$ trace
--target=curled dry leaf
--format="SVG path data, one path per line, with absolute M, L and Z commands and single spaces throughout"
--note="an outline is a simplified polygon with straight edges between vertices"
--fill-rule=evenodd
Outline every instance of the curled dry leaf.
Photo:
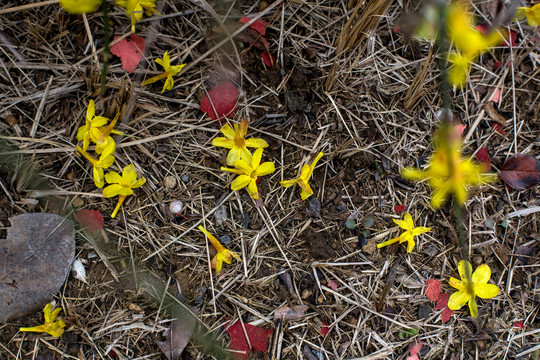
M 77 279 L 87 284 L 88 284 L 86 280 L 86 273 L 85 268 L 81 260 L 77 259 L 73 262 L 72 267 L 72 275 Z
M 302 318 L 305 314 L 304 315 L 305 311 L 309 308 L 305 305 L 295 305 L 290 307 L 288 306 L 282 306 L 276 309 L 274 314 L 274 318 L 281 318 L 284 320 L 297 320 Z
M 165 330 L 164 334 L 165 338 L 165 341 L 155 341 L 156 343 L 163 352 L 168 360 L 177 360 L 180 356 L 190 340 L 196 324 L 196 319 L 186 311 L 176 315 L 176 319 L 172 321 L 169 329 Z M 191 310 L 194 314 L 198 314 L 198 308 L 192 306 Z
M 503 116 L 495 109 L 493 101 L 489 101 L 484 105 L 484 109 L 491 119 L 491 120 L 496 122 L 500 124 L 501 126 L 505 126 L 507 119 Z
M 503 181 L 510 187 L 517 190 L 523 190 L 532 187 L 540 182 L 540 161 L 530 155 L 520 154 L 509 157 L 501 169 L 500 174 Z

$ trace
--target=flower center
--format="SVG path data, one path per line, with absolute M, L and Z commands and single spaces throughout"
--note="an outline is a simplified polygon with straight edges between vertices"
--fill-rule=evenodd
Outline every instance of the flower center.
M 235 147 L 240 148 L 246 147 L 245 146 L 245 141 L 244 137 L 239 137 L 235 136 L 234 143 Z

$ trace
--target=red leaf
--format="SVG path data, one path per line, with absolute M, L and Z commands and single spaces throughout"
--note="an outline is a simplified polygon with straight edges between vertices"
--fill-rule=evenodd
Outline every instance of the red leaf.
M 394 211 L 397 213 L 403 212 L 406 209 L 405 205 L 398 205 L 394 207 Z
M 328 283 L 328 286 L 334 290 L 335 291 L 337 291 L 338 287 L 334 280 L 330 280 Z
M 264 36 L 266 33 L 266 29 L 269 25 L 263 20 L 258 19 L 248 26 L 253 29 L 259 33 Z M 252 20 L 251 18 L 244 16 L 242 16 L 239 21 L 240 22 L 244 24 L 245 24 Z
M 331 329 L 332 328 L 328 326 L 330 325 L 326 323 L 322 323 L 322 325 L 320 329 L 320 333 L 322 336 L 326 336 L 330 331 Z
M 502 135 L 505 135 L 505 132 L 502 125 L 494 122 L 493 124 L 492 122 L 492 128 L 497 132 Z
M 446 306 L 441 313 L 441 319 L 443 323 L 444 323 L 451 319 L 451 318 L 454 313 L 454 311 L 449 309 Z
M 146 40 L 140 37 L 131 34 L 128 38 L 123 39 L 117 43 L 113 45 L 110 49 L 111 53 L 121 58 L 122 64 L 122 68 L 131 74 L 134 71 L 140 62 L 143 56 L 145 49 Z M 113 39 L 115 40 L 120 37 L 117 36 Z
M 226 329 L 226 331 L 231 337 L 230 349 L 233 350 L 242 351 L 242 353 L 236 352 L 231 352 L 231 357 L 237 360 L 248 360 L 248 354 L 252 348 L 264 352 L 262 353 L 267 353 L 267 346 L 269 337 L 273 331 L 272 329 L 264 329 L 245 323 L 243 325 L 246 331 L 244 334 L 244 332 L 241 321 L 237 321 Z M 246 338 L 246 334 L 247 333 L 249 340 L 249 345 Z M 249 346 L 251 343 L 251 349 Z
M 491 160 L 488 151 L 489 150 L 485 147 L 478 149 L 477 153 L 476 151 L 476 156 L 477 160 L 481 163 L 483 172 L 489 171 L 491 168 Z
M 427 287 L 426 291 L 426 295 L 430 301 L 436 301 L 439 297 L 441 290 L 441 285 L 440 281 L 433 279 L 428 279 L 426 282 Z
M 419 343 L 415 345 L 410 349 L 410 356 L 408 356 L 406 360 L 419 360 L 419 358 L 418 356 L 423 345 L 422 343 Z
M 501 95 L 501 91 L 500 89 L 496 89 L 493 94 L 492 99 L 493 103 L 497 104 L 499 102 Z M 500 63 L 499 61 L 499 65 L 500 67 Z
M 269 67 L 273 67 L 276 62 L 276 57 L 272 54 L 268 52 L 263 52 L 261 56 L 265 64 Z
M 93 233 L 98 231 L 102 229 L 104 224 L 103 218 L 100 212 L 96 210 L 86 210 L 78 210 L 75 216 L 76 220 L 79 222 L 80 226 Z
M 531 155 L 519 154 L 508 158 L 501 169 L 500 175 L 503 181 L 510 187 L 517 190 L 521 190 L 529 188 L 539 183 L 540 181 L 540 161 Z
M 225 117 L 233 117 L 239 94 L 239 90 L 229 81 L 224 81 L 211 89 L 205 97 L 201 100 L 200 110 L 209 114 L 209 115 L 213 120 L 217 120 L 224 116 Z
M 445 293 L 441 293 L 438 298 L 437 303 L 434 309 L 435 310 L 443 310 L 441 313 L 441 319 L 443 323 L 447 322 L 450 319 L 454 312 L 453 310 L 448 309 L 448 306 L 449 294 Z
M 523 321 L 518 321 L 520 322 L 515 323 L 513 326 L 517 328 L 524 329 L 525 327 L 523 323 Z
M 461 135 L 462 135 L 465 129 L 466 129 L 466 125 L 462 124 L 457 124 L 459 125 L 455 125 L 455 129 L 458 134 Z

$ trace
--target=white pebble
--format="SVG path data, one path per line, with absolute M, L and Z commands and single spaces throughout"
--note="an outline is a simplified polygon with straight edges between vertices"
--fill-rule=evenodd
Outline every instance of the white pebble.
M 170 212 L 174 214 L 178 214 L 179 213 L 183 210 L 184 206 L 183 202 L 178 200 L 170 203 L 169 208 Z

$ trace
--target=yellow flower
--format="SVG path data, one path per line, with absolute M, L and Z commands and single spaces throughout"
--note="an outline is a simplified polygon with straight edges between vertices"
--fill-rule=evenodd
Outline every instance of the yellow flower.
M 464 304 L 468 302 L 470 312 L 472 317 L 477 318 L 478 314 L 478 310 L 476 302 L 476 296 L 485 299 L 491 298 L 497 296 L 500 290 L 496 285 L 490 284 L 487 283 L 491 276 L 491 268 L 486 264 L 479 265 L 471 276 L 472 266 L 467 260 L 461 260 L 458 266 L 458 270 L 461 278 L 461 281 L 451 276 L 449 284 L 453 287 L 459 290 L 453 293 L 449 298 L 448 303 L 448 308 L 451 310 L 459 310 Z
M 404 220 L 400 220 L 392 219 L 398 226 L 406 231 L 398 237 L 376 245 L 378 249 L 379 248 L 390 245 L 397 242 L 402 243 L 407 242 L 407 253 L 410 253 L 413 249 L 415 245 L 414 237 L 427 232 L 431 230 L 431 228 L 423 227 L 415 227 L 413 222 L 412 217 L 409 213 L 404 213 Z
M 133 189 L 142 186 L 147 180 L 143 177 L 137 180 L 138 174 L 133 164 L 130 164 L 123 169 L 122 176 L 113 170 L 105 175 L 105 179 L 108 184 L 113 184 L 106 187 L 103 191 L 103 195 L 106 197 L 113 197 L 119 194 L 119 199 L 116 207 L 111 215 L 111 218 L 115 218 L 122 204 L 127 196 L 133 194 Z
M 197 228 L 204 233 L 215 249 L 216 249 L 217 253 L 211 261 L 211 267 L 216 270 L 216 274 L 220 272 L 222 268 L 223 262 L 230 264 L 233 257 L 239 261 L 242 261 L 239 255 L 223 247 L 219 241 L 212 235 L 206 231 L 206 229 L 201 225 Z
M 234 164 L 235 168 L 233 169 L 221 167 L 221 170 L 231 172 L 239 175 L 231 184 L 231 190 L 236 191 L 248 185 L 248 192 L 253 199 L 257 200 L 259 196 L 256 182 L 258 177 L 270 174 L 275 171 L 275 166 L 273 162 L 266 162 L 260 165 L 263 151 L 263 147 L 256 150 L 251 159 L 251 164 L 249 164 L 244 160 L 237 160 Z
M 462 87 L 466 82 L 471 65 L 474 61 L 474 58 L 470 58 L 461 54 L 457 53 L 451 53 L 449 56 L 449 61 L 454 65 L 449 69 L 448 78 L 450 83 L 455 86 Z
M 79 128 L 77 134 L 77 141 L 83 141 L 83 149 L 85 152 L 88 148 L 93 133 L 97 137 L 100 133 L 99 127 L 103 126 L 107 123 L 108 119 L 104 117 L 100 116 L 95 116 L 95 104 L 94 100 L 90 100 L 87 110 L 86 117 L 85 125 Z
M 130 16 L 132 26 L 131 27 L 132 33 L 135 33 L 135 24 L 142 19 L 143 11 L 145 12 L 147 16 L 151 16 L 154 13 L 158 13 L 155 9 L 155 0 L 116 0 L 116 4 L 126 9 L 126 15 Z
M 476 164 L 469 158 L 462 158 L 461 153 L 461 139 L 454 126 L 444 125 L 438 132 L 435 142 L 435 148 L 431 156 L 426 170 L 420 170 L 413 168 L 407 168 L 402 171 L 402 177 L 406 179 L 415 181 L 427 179 L 429 184 L 433 191 L 431 199 L 431 204 L 435 209 L 441 207 L 449 193 L 453 193 L 457 203 L 463 205 L 467 198 L 467 186 L 472 185 L 481 185 L 491 181 L 496 177 L 488 174 L 482 174 L 482 167 Z
M 309 184 L 309 181 L 311 177 L 317 163 L 323 156 L 323 152 L 319 152 L 317 156 L 310 165 L 306 164 L 302 167 L 299 177 L 297 179 L 280 181 L 280 185 L 286 188 L 298 183 L 301 188 L 301 197 L 303 201 L 313 194 L 313 192 Z
M 103 0 L 60 0 L 59 2 L 61 7 L 67 12 L 73 14 L 79 14 L 90 13 L 96 11 Z
M 114 142 L 106 148 L 105 148 L 98 161 L 90 155 L 80 147 L 77 147 L 77 150 L 88 160 L 93 164 L 93 176 L 96 187 L 101 188 L 104 186 L 104 173 L 103 169 L 110 167 L 114 163 L 115 159 L 114 155 L 115 149 L 115 144 Z
M 55 337 L 60 337 L 64 332 L 64 327 L 67 325 L 60 319 L 56 319 L 61 309 L 60 307 L 51 312 L 52 306 L 49 302 L 45 307 L 43 311 L 45 321 L 43 325 L 32 327 L 23 327 L 19 328 L 19 331 L 36 332 L 46 332 L 51 335 Z
M 100 127 L 96 130 L 92 130 L 91 133 L 90 132 L 92 141 L 96 144 L 96 150 L 95 148 L 96 153 L 100 154 L 107 148 L 111 146 L 116 146 L 114 139 L 109 135 L 112 134 L 123 135 L 123 132 L 114 130 L 114 126 L 115 126 L 120 115 L 120 113 L 118 113 L 108 126 L 104 126 Z
M 518 7 L 516 12 L 516 16 L 519 18 L 526 18 L 529 25 L 535 27 L 539 26 L 540 24 L 540 3 L 538 3 L 533 6 L 529 8 L 530 7 Z
M 264 140 L 259 138 L 244 139 L 247 132 L 248 124 L 247 120 L 245 119 L 239 124 L 234 124 L 235 131 L 227 124 L 222 127 L 220 131 L 226 136 L 224 137 L 219 137 L 212 140 L 212 145 L 229 149 L 231 149 L 227 156 L 227 165 L 233 165 L 236 161 L 241 159 L 250 162 L 252 156 L 247 147 L 258 148 L 264 148 L 268 147 L 268 143 Z
M 173 88 L 174 84 L 173 76 L 176 76 L 186 64 L 183 64 L 175 66 L 170 66 L 170 58 L 167 50 L 165 52 L 162 59 L 159 58 L 154 61 L 161 65 L 164 69 L 164 73 L 144 81 L 143 86 L 151 84 L 164 78 L 166 78 L 163 88 L 161 94 L 166 90 L 170 90 Z

